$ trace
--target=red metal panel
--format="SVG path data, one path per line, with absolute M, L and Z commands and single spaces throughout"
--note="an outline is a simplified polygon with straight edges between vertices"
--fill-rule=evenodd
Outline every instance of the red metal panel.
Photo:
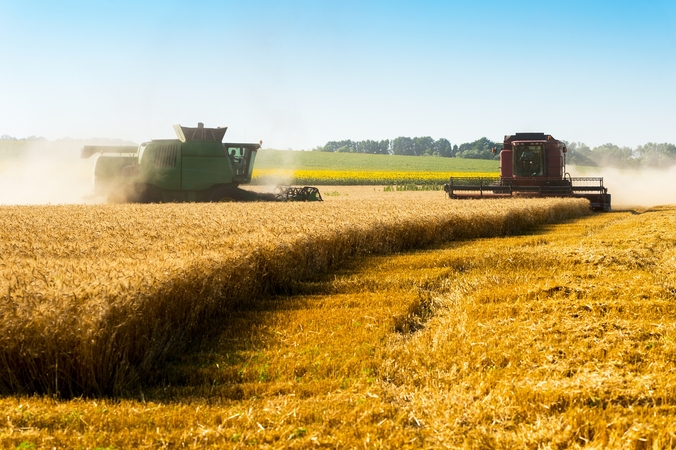
M 512 154 L 512 150 L 503 149 L 500 154 L 500 170 L 502 178 L 512 178 L 513 174 L 513 170 L 512 163 L 513 165 Z
M 554 141 L 554 142 L 546 146 L 547 156 L 546 154 L 547 162 L 547 172 L 546 176 L 552 178 L 559 178 L 559 179 L 563 177 L 563 154 L 561 149 L 559 145 L 558 146 L 559 141 Z

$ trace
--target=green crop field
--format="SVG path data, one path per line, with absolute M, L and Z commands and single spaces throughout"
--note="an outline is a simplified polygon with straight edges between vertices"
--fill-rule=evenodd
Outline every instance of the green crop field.
M 497 172 L 499 165 L 498 160 L 486 160 L 436 157 L 419 157 L 415 156 L 339 153 L 263 149 L 259 151 L 254 167 L 261 170 L 270 169 L 323 170 L 342 171 L 381 171 L 404 172 Z

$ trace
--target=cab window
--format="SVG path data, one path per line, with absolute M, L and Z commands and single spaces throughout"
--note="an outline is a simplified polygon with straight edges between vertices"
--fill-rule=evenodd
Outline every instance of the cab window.
M 544 152 L 543 145 L 516 145 L 514 149 L 514 172 L 516 176 L 543 176 L 544 158 Z

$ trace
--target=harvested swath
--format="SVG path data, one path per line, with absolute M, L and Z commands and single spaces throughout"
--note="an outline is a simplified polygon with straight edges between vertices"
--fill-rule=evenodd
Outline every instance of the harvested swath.
M 7 369 L 0 373 L 0 391 L 7 393 L 57 393 L 64 395 L 119 395 L 132 389 L 144 374 L 156 367 L 169 355 L 180 350 L 226 314 L 233 305 L 254 302 L 263 294 L 282 291 L 296 280 L 329 269 L 354 256 L 371 253 L 386 253 L 421 247 L 448 240 L 515 233 L 535 225 L 587 214 L 587 201 L 568 199 L 451 202 L 439 195 L 407 195 L 394 202 L 379 198 L 368 202 L 326 202 L 322 204 L 196 204 L 3 207 L 0 217 L 0 315 L 0 363 Z

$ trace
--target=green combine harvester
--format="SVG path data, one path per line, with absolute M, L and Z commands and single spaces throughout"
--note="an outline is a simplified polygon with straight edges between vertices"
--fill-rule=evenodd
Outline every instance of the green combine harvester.
M 138 146 L 86 146 L 82 148 L 81 158 L 88 158 L 95 154 L 100 154 L 94 169 L 94 196 L 105 196 L 110 202 L 139 202 L 146 203 L 169 202 L 276 201 L 322 201 L 321 194 L 316 187 L 277 186 L 274 193 L 258 193 L 241 189 L 238 185 L 250 183 L 256 154 L 262 143 L 222 143 L 227 127 L 206 128 L 199 122 L 197 128 L 192 128 L 174 125 L 178 139 L 145 142 Z

